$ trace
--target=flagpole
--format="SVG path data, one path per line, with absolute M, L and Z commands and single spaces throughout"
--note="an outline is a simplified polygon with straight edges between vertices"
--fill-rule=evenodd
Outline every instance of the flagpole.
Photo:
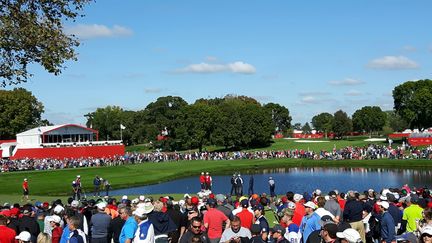
M 122 140 L 122 132 L 123 128 L 122 130 L 122 124 L 120 124 L 120 130 L 121 142 Z

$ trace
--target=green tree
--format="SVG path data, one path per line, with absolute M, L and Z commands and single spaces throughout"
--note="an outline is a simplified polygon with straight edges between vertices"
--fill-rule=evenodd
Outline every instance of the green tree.
M 21 88 L 16 88 L 11 91 L 0 90 L 0 139 L 11 139 L 15 138 L 15 135 L 28 129 L 33 128 L 39 125 L 49 124 L 48 120 L 41 120 L 41 114 L 45 111 L 42 103 L 37 100 L 35 96 L 33 96 L 31 92 Z
M 355 112 L 352 117 L 353 126 L 355 130 L 360 131 L 365 131 L 370 133 L 370 135 L 374 132 L 382 130 L 382 129 L 385 124 L 387 116 L 386 115 L 381 109 L 380 107 L 374 106 L 365 106 Z
M 65 61 L 70 60 L 76 60 L 76 54 L 74 48 L 80 44 L 74 36 L 67 35 L 64 31 L 63 24 L 64 20 L 75 20 L 83 9 L 83 7 L 92 0 L 58 0 L 54 1 L 30 0 L 1 0 L 0 23 L 0 86 L 3 86 L 25 82 L 31 75 L 27 69 L 30 64 L 36 63 L 40 65 L 49 72 L 56 75 L 60 74 L 64 66 Z
M 203 146 L 210 143 L 211 137 L 216 125 L 215 122 L 216 115 L 220 112 L 217 111 L 217 106 L 211 106 L 206 104 L 202 102 L 196 102 L 195 104 L 183 107 L 180 117 L 178 118 L 178 122 L 176 130 L 176 137 L 180 140 L 182 145 L 190 149 L 197 148 L 202 151 Z
M 393 91 L 394 104 L 394 108 L 397 114 L 407 123 L 410 128 L 427 128 L 432 126 L 432 80 L 427 79 L 425 80 L 413 81 L 409 81 L 395 87 Z
M 398 132 L 400 132 L 408 128 L 408 125 L 406 121 L 401 118 L 398 114 L 393 111 L 386 111 L 387 120 L 386 121 L 386 126 L 388 126 L 394 132 L 400 131 Z
M 120 140 L 120 125 L 122 122 L 124 112 L 122 108 L 117 106 L 108 106 L 104 108 L 97 108 L 95 112 L 86 115 L 88 118 L 87 122 L 87 126 L 99 131 L 99 140 Z
M 176 96 L 167 96 L 163 97 L 159 97 L 156 101 L 151 103 L 145 108 L 146 114 L 146 119 L 145 121 L 147 125 L 147 134 L 160 134 L 164 130 L 168 132 L 166 140 L 160 141 L 156 141 L 156 136 L 149 139 L 154 141 L 156 146 L 163 149 L 168 150 L 175 150 L 182 145 L 176 140 L 176 136 L 177 120 L 181 114 L 181 109 L 189 104 L 180 97 Z
M 332 129 L 335 134 L 336 137 L 339 138 L 343 138 L 343 136 L 352 131 L 352 122 L 350 118 L 348 117 L 347 113 L 341 110 L 335 112 L 334 115 L 333 129 Z
M 272 119 L 274 129 L 279 132 L 286 132 L 291 126 L 291 121 L 292 119 L 290 115 L 289 110 L 285 107 L 278 104 L 273 103 L 269 103 L 265 105 L 264 106 L 264 110 L 265 108 L 268 114 Z
M 293 127 L 293 128 L 297 130 L 301 130 L 302 126 L 301 127 L 301 123 L 295 123 Z
M 333 115 L 329 113 L 324 112 L 317 115 L 312 118 L 312 123 L 315 129 L 318 131 L 324 132 L 326 137 L 327 137 L 327 133 L 331 132 L 334 120 Z
M 308 122 L 306 122 L 304 126 L 303 126 L 301 130 L 302 130 L 304 134 L 310 134 L 312 130 Z

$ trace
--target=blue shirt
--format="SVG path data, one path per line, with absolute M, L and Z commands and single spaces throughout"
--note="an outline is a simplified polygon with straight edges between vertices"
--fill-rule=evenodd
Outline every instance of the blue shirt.
M 302 236 L 303 242 L 306 242 L 310 234 L 314 231 L 319 230 L 321 229 L 321 225 L 319 224 L 320 220 L 320 216 L 318 214 L 314 213 L 313 214 L 309 216 L 309 215 L 304 216 L 301 222 L 300 227 L 300 232 L 302 233 L 303 237 Z
M 395 226 L 393 218 L 388 212 L 385 212 L 382 217 L 381 224 L 381 238 L 388 243 L 389 243 L 395 240 Z
M 69 239 L 70 235 L 70 231 L 68 225 L 65 225 L 63 229 L 63 231 L 60 241 L 60 243 L 67 243 Z
M 119 241 L 120 243 L 124 243 L 127 239 L 132 239 L 135 237 L 135 233 L 138 227 L 138 225 L 137 223 L 133 217 L 129 217 L 126 221 L 124 225 L 121 230 L 120 236 L 119 237 Z

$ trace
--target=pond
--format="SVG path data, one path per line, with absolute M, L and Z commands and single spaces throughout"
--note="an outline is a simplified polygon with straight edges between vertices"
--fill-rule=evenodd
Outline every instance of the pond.
M 341 192 L 345 192 L 349 190 L 356 190 L 361 192 L 370 188 L 377 190 L 384 188 L 391 188 L 400 187 L 405 184 L 420 187 L 426 186 L 430 188 L 432 181 L 432 172 L 428 170 L 402 169 L 340 168 L 278 168 L 274 169 L 269 169 L 242 174 L 243 182 L 243 193 L 247 193 L 250 178 L 252 174 L 254 178 L 254 193 L 269 193 L 268 179 L 271 175 L 276 183 L 276 194 L 284 194 L 288 191 L 292 191 L 297 193 L 312 192 L 317 188 L 326 193 L 337 188 Z M 157 184 L 116 190 L 111 190 L 110 195 L 155 194 L 196 193 L 200 190 L 199 175 L 195 177 L 190 177 Z M 230 181 L 232 174 L 230 175 L 212 175 L 213 181 L 213 192 L 226 194 L 230 193 L 231 187 Z

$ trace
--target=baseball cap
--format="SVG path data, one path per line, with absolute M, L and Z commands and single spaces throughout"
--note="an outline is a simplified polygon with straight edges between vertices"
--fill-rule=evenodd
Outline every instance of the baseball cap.
M 216 205 L 216 200 L 212 198 L 210 198 L 207 200 L 207 204 L 210 205 Z
M 222 194 L 218 194 L 215 196 L 216 200 L 221 202 L 225 201 L 226 197 Z
M 195 205 L 198 205 L 199 201 L 199 198 L 195 196 L 194 195 L 191 199 L 191 203 Z
M 63 210 L 64 212 L 64 207 L 60 206 L 62 205 L 59 205 L 55 206 L 53 210 L 54 212 L 54 213 L 58 214 L 62 212 Z
M 335 191 L 330 191 L 328 195 L 331 197 L 336 197 L 337 195 Z
M 128 198 L 128 196 L 127 195 L 123 195 L 122 198 L 122 200 L 127 200 Z
M 320 189 L 317 189 L 313 192 L 317 195 L 320 196 L 322 192 L 321 191 Z
M 416 203 L 414 204 L 418 203 L 419 199 L 419 196 L 416 194 L 412 194 L 414 193 L 410 194 L 410 202 L 412 203 Z
M 22 231 L 19 235 L 15 237 L 15 239 L 25 241 L 30 241 L 31 239 L 31 234 L 27 231 Z
M 141 217 L 148 214 L 149 213 L 153 211 L 154 207 L 152 204 L 148 204 L 137 208 L 134 212 L 133 210 L 133 215 L 135 215 L 139 217 Z
M 259 204 L 253 207 L 254 212 L 256 210 L 264 210 L 264 209 L 263 205 Z
M 376 203 L 386 209 L 390 208 L 389 207 L 389 203 L 386 201 L 381 201 Z
M 335 223 L 332 218 L 332 217 L 328 215 L 323 215 L 325 216 L 322 216 L 319 222 L 320 225 L 323 226 L 327 224 L 335 224 Z
M 289 202 L 287 208 L 294 210 L 296 207 L 295 203 L 291 202 Z
M 302 204 L 306 207 L 313 208 L 311 209 L 316 209 L 316 207 L 315 203 L 311 202 L 313 201 L 309 201 L 307 202 L 304 204 Z
M 144 201 L 145 200 L 145 196 L 144 195 L 140 195 L 139 198 L 140 201 Z
M 275 224 L 271 230 L 273 232 L 277 232 L 283 235 L 285 234 L 285 230 L 281 225 L 277 224 Z
M 427 234 L 431 236 L 432 236 L 432 228 L 431 226 L 428 226 L 424 227 L 421 231 L 422 236 L 423 234 Z
M 247 199 L 243 199 L 240 203 L 242 204 L 240 205 L 244 208 L 247 208 L 249 205 L 249 201 Z
M 294 201 L 298 202 L 299 201 L 304 198 L 303 197 L 301 194 L 294 194 L 294 198 L 293 196 Z
M 285 196 L 284 195 L 281 199 L 282 203 L 287 203 L 288 201 L 287 197 Z
M 50 215 L 49 221 L 51 222 L 60 223 L 61 219 L 60 217 L 56 215 L 52 215 L 51 217 Z
M 350 228 L 348 229 L 347 229 L 342 232 L 337 232 L 336 235 L 338 238 L 345 239 L 350 243 L 356 243 L 361 241 L 361 237 L 360 234 L 354 229 Z
M 71 207 L 75 207 L 75 208 L 79 206 L 79 201 L 75 200 L 74 199 L 71 203 Z
M 24 181 L 27 181 L 27 178 L 24 178 Z
M 104 202 L 100 202 L 97 204 L 97 208 L 101 210 L 105 210 L 105 209 L 107 205 L 108 204 Z
M 80 178 L 80 175 L 77 175 L 77 178 Z

